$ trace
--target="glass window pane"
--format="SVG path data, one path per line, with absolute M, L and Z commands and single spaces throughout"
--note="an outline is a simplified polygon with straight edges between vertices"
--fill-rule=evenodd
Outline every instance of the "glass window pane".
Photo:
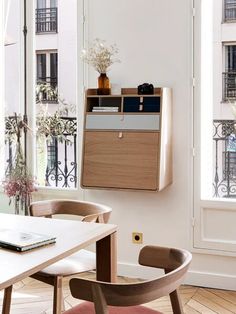
M 57 53 L 51 53 L 50 56 L 50 75 L 52 80 L 56 82 L 57 82 L 58 71 L 57 62 Z
M 36 174 L 39 185 L 62 188 L 77 188 L 77 156 L 76 141 L 77 137 L 76 114 L 75 106 L 76 104 L 76 75 L 77 53 L 76 49 L 77 45 L 76 41 L 77 27 L 76 15 L 77 7 L 77 1 L 71 1 L 68 7 L 68 0 L 62 0 L 58 3 L 54 0 L 47 0 L 46 4 L 47 9 L 41 11 L 36 20 L 36 30 L 35 41 L 38 48 L 36 61 L 37 63 L 37 80 L 41 77 L 45 77 L 43 84 L 37 84 L 37 92 L 40 91 L 36 96 L 36 109 L 37 115 L 36 119 L 38 132 L 36 152 Z M 60 11 L 60 19 L 56 18 Z
M 28 77 L 26 91 L 30 97 L 36 94 L 34 108 L 29 104 L 25 113 L 24 90 L 24 74 L 23 24 L 23 7 L 24 1 L 12 0 L 10 8 L 7 29 L 7 34 L 16 44 L 6 46 L 5 63 L 5 83 L 6 107 L 7 115 L 21 114 L 21 116 L 25 114 L 29 116 L 32 112 L 36 112 L 37 125 L 29 125 L 37 128 L 36 146 L 34 152 L 35 158 L 31 156 L 32 152 L 28 152 L 30 163 L 35 165 L 31 170 L 36 175 L 38 183 L 42 186 L 73 188 L 77 188 L 77 157 L 76 140 L 77 136 L 76 115 L 76 91 L 77 83 L 76 79 L 77 59 L 77 1 L 71 1 L 68 7 L 68 0 L 55 1 L 57 0 L 35 0 L 35 12 L 31 11 L 32 17 L 35 13 L 35 39 L 29 38 L 31 31 L 27 35 L 27 44 L 35 43 L 33 50 L 34 58 L 27 53 L 27 60 L 31 66 L 29 72 L 33 73 L 31 63 L 35 59 L 35 77 Z M 32 80 L 36 82 L 40 80 L 42 84 L 37 83 L 36 91 L 32 91 Z M 10 151 L 6 146 L 7 159 L 11 153 L 14 157 L 14 151 Z M 27 136 L 32 137 L 35 132 L 29 132 Z M 58 12 L 62 12 L 58 21 Z M 28 118 L 30 124 L 34 119 Z M 59 85 L 59 93 L 56 89 Z M 59 29 L 56 24 L 60 23 Z
M 226 70 L 231 71 L 236 71 L 236 45 L 231 45 L 233 46 L 226 46 L 226 59 L 227 57 L 226 66 Z
M 37 54 L 37 80 L 46 80 L 46 54 Z

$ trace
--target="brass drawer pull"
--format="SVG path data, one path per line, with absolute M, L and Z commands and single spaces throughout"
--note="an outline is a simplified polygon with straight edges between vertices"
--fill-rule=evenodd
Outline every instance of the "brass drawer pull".
M 119 132 L 118 138 L 120 139 L 123 138 L 123 132 Z
M 143 111 L 143 97 L 140 97 L 139 111 Z

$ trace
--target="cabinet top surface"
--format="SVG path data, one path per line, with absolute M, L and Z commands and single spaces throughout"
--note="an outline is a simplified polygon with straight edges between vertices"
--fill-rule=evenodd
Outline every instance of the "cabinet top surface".
M 160 94 L 151 94 L 147 95 L 135 94 L 127 94 L 111 95 L 113 94 L 107 95 L 91 95 L 87 94 L 87 97 L 92 98 L 112 98 L 129 97 L 160 97 Z
M 137 89 L 138 88 L 122 88 L 121 90 L 121 94 L 117 94 L 113 95 L 112 94 L 108 95 L 98 95 L 97 93 L 97 89 L 95 88 L 91 89 L 87 89 L 86 94 L 87 97 L 100 97 L 104 98 L 109 97 L 124 97 L 122 96 L 129 97 L 150 97 L 161 96 L 164 89 L 169 89 L 171 88 L 163 87 L 159 88 L 158 86 L 158 88 L 154 88 L 154 94 L 138 94 Z

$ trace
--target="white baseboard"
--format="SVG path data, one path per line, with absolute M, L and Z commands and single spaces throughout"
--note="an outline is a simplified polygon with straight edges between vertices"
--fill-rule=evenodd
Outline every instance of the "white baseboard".
M 219 289 L 230 290 L 236 291 L 236 276 L 233 275 L 231 276 L 227 274 L 212 273 L 208 273 L 193 271 L 189 271 L 186 278 L 186 284 L 197 286 L 207 287 Z
M 213 288 L 219 289 L 232 290 L 236 291 L 236 276 L 232 276 L 224 274 L 213 273 L 209 273 L 194 271 L 190 270 L 188 273 L 184 282 L 184 284 L 204 287 Z M 136 278 L 151 279 L 149 278 L 157 277 L 163 273 L 163 271 L 158 270 L 154 268 L 144 267 L 136 264 L 120 263 L 118 265 L 118 274 L 124 276 Z

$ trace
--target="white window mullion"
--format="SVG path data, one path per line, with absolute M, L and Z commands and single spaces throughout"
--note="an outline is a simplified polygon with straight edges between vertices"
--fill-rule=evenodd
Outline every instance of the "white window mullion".
M 27 8 L 26 14 L 27 22 L 27 61 L 26 59 L 27 67 L 27 80 L 26 84 L 27 92 L 27 109 L 28 123 L 31 130 L 34 130 L 35 122 L 35 107 L 31 104 L 35 103 L 35 90 L 36 86 L 35 85 L 36 69 L 35 63 L 36 65 L 35 46 L 35 20 L 34 16 L 35 8 L 35 1 L 30 0 L 26 0 Z M 28 153 L 27 156 L 27 161 L 28 165 L 33 173 L 33 165 L 34 163 L 32 151 L 36 151 L 32 148 L 35 146 L 33 133 L 28 132 L 28 139 L 26 148 Z
M 212 193 L 212 168 L 213 164 L 212 147 L 212 130 L 213 108 L 213 38 L 213 0 L 206 0 L 202 2 L 201 13 L 201 82 L 201 179 L 201 198 L 205 199 L 210 197 Z

